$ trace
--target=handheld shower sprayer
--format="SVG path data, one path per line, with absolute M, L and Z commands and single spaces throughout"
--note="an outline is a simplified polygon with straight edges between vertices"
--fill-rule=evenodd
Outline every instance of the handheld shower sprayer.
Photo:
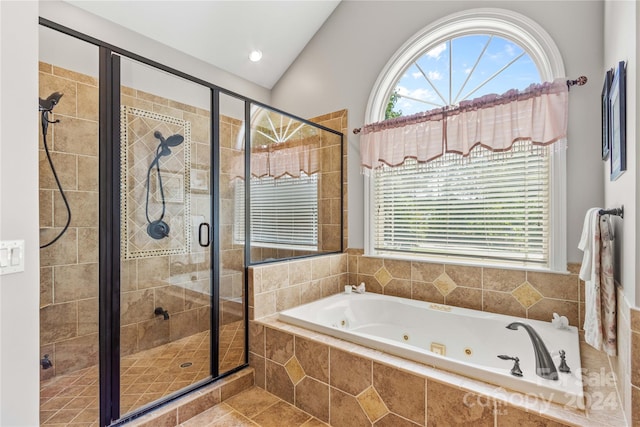
M 46 138 L 49 123 L 58 123 L 60 120 L 50 121 L 48 115 L 59 102 L 63 94 L 58 92 L 54 92 L 45 99 L 39 98 L 39 110 L 41 113 L 41 123 L 43 136 Z
M 63 190 L 49 151 L 47 140 L 47 133 L 49 124 L 60 123 L 59 118 L 53 121 L 49 120 L 49 114 L 60 101 L 63 94 L 59 92 L 54 92 L 45 99 L 39 98 L 39 110 L 41 113 L 41 121 L 43 140 L 43 147 L 53 175 L 67 211 L 67 220 L 65 226 L 56 237 L 49 242 L 40 246 L 40 249 L 46 248 L 54 243 L 65 233 L 69 226 L 71 221 L 71 211 L 69 203 Z
M 171 155 L 171 147 L 178 147 L 184 140 L 184 136 L 175 134 L 165 139 L 160 131 L 154 131 L 154 137 L 160 141 L 156 150 L 156 154 L 149 166 L 147 174 L 146 191 L 146 204 L 145 213 L 148 224 L 147 229 L 147 234 L 152 238 L 158 240 L 165 238 L 169 235 L 170 227 L 163 219 L 166 211 L 166 207 L 164 191 L 160 167 L 160 157 Z M 161 198 L 162 210 L 159 218 L 155 220 L 151 220 L 149 213 L 149 201 L 151 172 L 155 166 L 156 170 L 156 177 Z
M 39 111 L 52 111 L 53 107 L 59 103 L 60 99 L 63 95 L 63 94 L 58 92 L 54 92 L 45 99 L 39 98 Z

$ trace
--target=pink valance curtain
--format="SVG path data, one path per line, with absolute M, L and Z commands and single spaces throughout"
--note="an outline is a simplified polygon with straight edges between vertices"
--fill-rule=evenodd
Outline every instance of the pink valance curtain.
M 495 152 L 509 151 L 517 140 L 531 140 L 533 144 L 543 146 L 566 140 L 568 113 L 568 88 L 565 80 L 558 79 L 552 83 L 533 84 L 523 91 L 511 90 L 501 95 L 491 94 L 469 101 L 462 101 L 458 107 L 441 108 L 409 116 L 392 119 L 364 126 L 360 143 L 361 161 L 363 167 L 369 169 L 380 167 L 384 165 L 395 166 L 401 165 L 407 158 L 413 158 L 421 162 L 428 162 L 447 153 L 457 153 L 466 157 L 477 144 Z
M 321 154 L 320 140 L 319 136 L 312 136 L 303 139 L 278 143 L 272 143 L 264 146 L 252 147 L 251 152 L 251 176 L 256 178 L 267 177 L 279 178 L 283 176 L 298 177 L 303 173 L 310 175 L 319 171 Z M 244 180 L 244 155 L 239 151 L 233 160 L 233 176 Z

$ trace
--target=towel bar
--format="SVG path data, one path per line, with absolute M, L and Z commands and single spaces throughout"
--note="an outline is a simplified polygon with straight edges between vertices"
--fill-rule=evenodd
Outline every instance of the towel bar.
M 619 207 L 621 208 L 615 208 L 606 210 L 604 209 L 600 209 L 598 213 L 600 214 L 598 215 L 604 215 L 606 214 L 618 216 L 622 218 L 624 217 L 624 206 Z

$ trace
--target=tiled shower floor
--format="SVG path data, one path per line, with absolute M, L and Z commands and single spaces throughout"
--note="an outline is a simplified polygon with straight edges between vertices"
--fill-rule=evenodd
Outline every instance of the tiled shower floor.
M 124 414 L 209 376 L 209 332 L 205 331 L 158 347 L 123 357 L 121 361 L 121 413 Z M 98 426 L 98 367 L 94 366 L 40 382 L 40 426 Z M 239 321 L 222 326 L 220 333 L 220 371 L 223 372 L 244 363 L 244 321 Z M 190 361 L 190 366 L 184 368 L 179 365 Z

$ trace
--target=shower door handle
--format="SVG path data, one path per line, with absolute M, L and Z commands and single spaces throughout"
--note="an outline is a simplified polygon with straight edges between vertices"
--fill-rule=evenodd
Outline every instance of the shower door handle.
M 203 222 L 199 224 L 198 237 L 198 238 L 200 246 L 204 247 L 208 247 L 210 244 L 211 239 L 210 238 L 210 230 L 211 228 L 209 223 Z M 203 233 L 203 231 L 205 228 L 207 232 Z

